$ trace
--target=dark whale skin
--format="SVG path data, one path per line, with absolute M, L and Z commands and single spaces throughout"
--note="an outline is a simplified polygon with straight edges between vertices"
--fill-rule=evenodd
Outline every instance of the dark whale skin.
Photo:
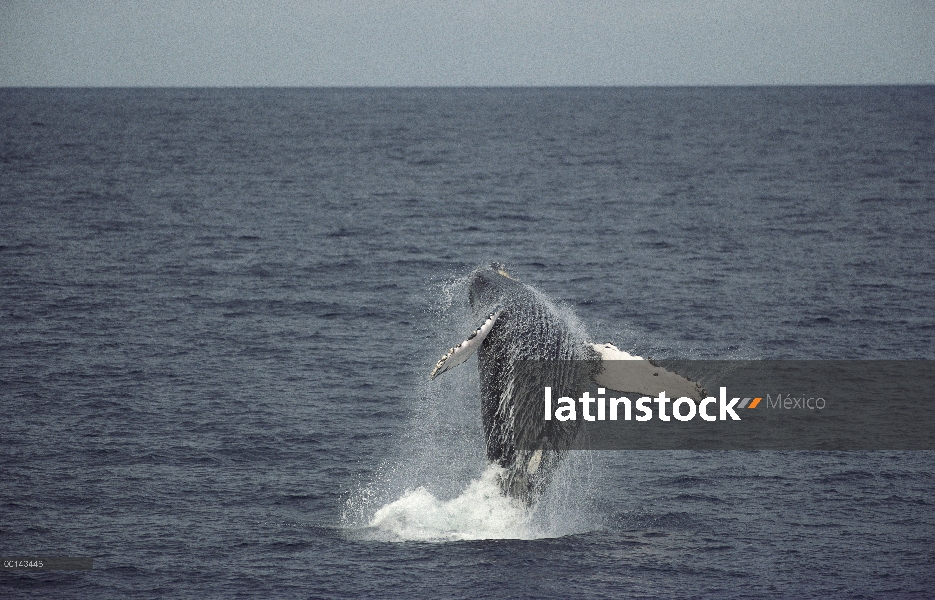
M 482 318 L 498 308 L 504 309 L 477 351 L 481 398 L 481 409 L 487 459 L 503 468 L 500 481 L 503 492 L 530 505 L 536 502 L 545 489 L 561 459 L 576 435 L 580 421 L 544 421 L 542 410 L 544 386 L 551 386 L 555 397 L 576 394 L 587 388 L 593 374 L 600 369 L 600 357 L 583 339 L 573 333 L 566 323 L 537 292 L 508 276 L 496 262 L 489 267 L 475 270 L 470 277 L 468 299 L 475 316 Z M 526 441 L 517 448 L 520 436 Z

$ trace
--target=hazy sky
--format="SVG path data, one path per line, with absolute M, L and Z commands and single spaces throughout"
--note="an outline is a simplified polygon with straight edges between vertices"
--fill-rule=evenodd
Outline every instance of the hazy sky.
M 707 0 L 529 1 L 513 0 L 381 1 L 330 0 L 314 2 L 177 0 L 173 1 L 0 1 L 0 86 L 349 86 L 827 84 L 935 83 L 935 0 Z

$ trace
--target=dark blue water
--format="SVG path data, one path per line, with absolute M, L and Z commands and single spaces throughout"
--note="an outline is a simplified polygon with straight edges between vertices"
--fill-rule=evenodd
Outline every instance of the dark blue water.
M 495 260 L 556 301 L 572 324 L 594 340 L 658 358 L 935 359 L 935 87 L 805 88 L 282 90 L 0 90 L 0 555 L 94 556 L 93 572 L 0 573 L 2 597 L 639 597 L 931 597 L 935 584 L 935 452 L 581 452 L 571 457 L 534 513 L 517 512 L 486 488 L 475 361 L 430 384 L 426 376 L 442 352 L 476 326 L 465 316 L 462 279 L 474 267 Z

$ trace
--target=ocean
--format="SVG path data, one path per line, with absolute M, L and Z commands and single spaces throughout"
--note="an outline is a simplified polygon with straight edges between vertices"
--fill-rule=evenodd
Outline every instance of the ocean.
M 493 261 L 549 298 L 576 333 L 644 356 L 679 359 L 935 360 L 935 86 L 892 87 L 309 89 L 0 89 L 0 556 L 94 557 L 91 571 L 0 571 L 3 598 L 539 598 L 864 598 L 935 597 L 935 451 L 574 451 L 566 458 L 545 496 L 530 510 L 500 496 L 484 456 L 476 359 L 431 382 L 427 376 L 440 356 L 477 326 L 466 308 L 466 276 Z

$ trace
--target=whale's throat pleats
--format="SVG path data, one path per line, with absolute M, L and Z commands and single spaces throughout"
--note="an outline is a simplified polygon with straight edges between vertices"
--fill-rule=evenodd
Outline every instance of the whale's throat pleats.
M 551 386 L 563 395 L 586 389 L 592 375 L 599 366 L 599 357 L 548 303 L 531 290 L 523 286 L 502 300 L 508 308 L 478 350 L 482 418 L 488 459 L 502 467 L 501 486 L 505 494 L 532 504 L 539 498 L 549 482 L 560 459 L 576 438 L 579 422 L 543 421 L 541 413 L 544 386 Z

